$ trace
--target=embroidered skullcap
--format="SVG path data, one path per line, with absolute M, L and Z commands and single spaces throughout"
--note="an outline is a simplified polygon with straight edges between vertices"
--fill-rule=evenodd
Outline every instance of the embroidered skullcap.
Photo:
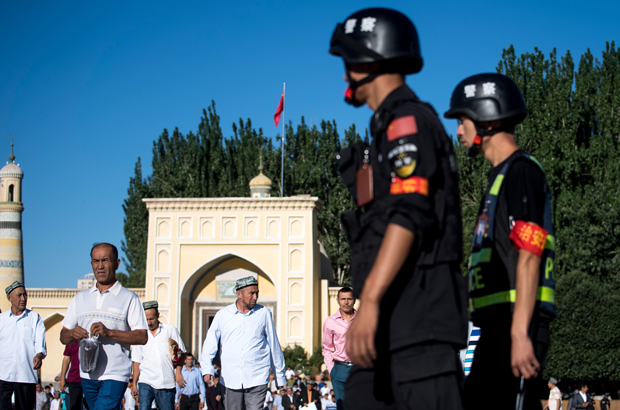
M 552 377 L 549 380 L 552 384 L 557 385 L 557 379 Z
M 148 301 L 142 303 L 144 310 L 153 309 L 158 309 L 158 302 L 154 300 L 155 301 Z
M 246 287 L 254 285 L 258 286 L 258 284 L 257 279 L 252 276 L 248 276 L 237 280 L 236 283 L 235 287 L 235 291 L 237 291 Z
M 17 281 L 14 281 L 12 284 L 5 288 L 6 295 L 8 295 L 15 289 L 20 287 L 24 287 L 24 286 L 21 282 Z

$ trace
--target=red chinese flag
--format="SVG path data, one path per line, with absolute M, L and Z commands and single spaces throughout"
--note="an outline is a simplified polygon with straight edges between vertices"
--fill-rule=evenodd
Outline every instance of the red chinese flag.
M 284 108 L 284 92 L 283 92 L 280 99 L 279 104 L 274 115 L 274 120 L 276 128 L 277 127 L 280 119 L 281 113 L 283 112 Z

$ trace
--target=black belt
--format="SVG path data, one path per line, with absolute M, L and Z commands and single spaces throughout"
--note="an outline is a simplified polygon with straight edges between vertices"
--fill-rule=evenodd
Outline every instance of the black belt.
M 190 398 L 199 397 L 200 395 L 200 393 L 195 393 L 197 394 L 190 395 L 184 394 L 180 394 L 181 397 L 185 397 Z
M 354 363 L 349 361 L 342 361 L 334 360 L 334 363 L 337 364 L 348 366 L 353 366 Z

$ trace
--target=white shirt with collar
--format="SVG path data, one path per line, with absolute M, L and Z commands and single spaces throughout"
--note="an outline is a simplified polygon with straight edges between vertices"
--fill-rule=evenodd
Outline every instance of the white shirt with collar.
M 140 374 L 138 383 L 145 383 L 156 389 L 168 389 L 175 388 L 176 384 L 175 375 L 175 370 L 171 360 L 168 340 L 172 339 L 176 341 L 181 351 L 185 351 L 186 349 L 178 331 L 173 325 L 159 323 L 159 326 L 154 335 L 148 330 L 148 341 L 146 345 L 137 345 L 132 348 L 132 358 L 133 362 L 140 363 Z
M 584 403 L 588 402 L 587 401 L 587 398 L 586 393 L 585 393 L 581 391 L 579 391 L 579 393 L 582 398 Z
M 13 315 L 11 307 L 0 315 L 0 380 L 8 382 L 29 383 L 38 383 L 38 371 L 33 369 L 33 360 L 36 354 L 41 353 L 46 356 L 45 326 L 39 314 L 26 308 L 20 316 Z
M 222 366 L 221 383 L 230 389 L 248 388 L 268 384 L 270 371 L 272 365 L 278 387 L 286 385 L 284 372 L 285 364 L 280 344 L 275 330 L 271 313 L 268 308 L 258 304 L 245 315 L 237 309 L 236 302 L 218 311 L 209 329 L 203 345 L 200 360 L 203 375 L 213 375 L 212 361 L 218 350 L 218 342 L 221 342 L 221 358 Z
M 112 287 L 102 292 L 97 289 L 96 285 L 80 292 L 72 299 L 62 324 L 66 329 L 73 329 L 78 325 L 90 333 L 91 325 L 97 322 L 102 322 L 108 329 L 124 331 L 141 330 L 148 330 L 145 314 L 139 298 L 135 293 L 125 288 L 117 281 Z M 90 373 L 80 372 L 81 378 L 93 380 L 114 380 L 122 382 L 128 382 L 131 374 L 132 366 L 130 345 L 118 342 L 109 338 L 100 337 L 98 339 L 103 349 L 99 354 L 96 368 Z

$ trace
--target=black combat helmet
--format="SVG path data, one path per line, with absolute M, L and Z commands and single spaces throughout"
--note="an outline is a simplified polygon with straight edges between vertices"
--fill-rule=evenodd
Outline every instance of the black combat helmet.
M 444 114 L 444 118 L 458 118 L 462 115 L 469 116 L 474 123 L 477 133 L 472 145 L 468 150 L 468 156 L 473 157 L 479 154 L 483 136 L 491 136 L 502 131 L 513 132 L 515 125 L 523 121 L 528 112 L 521 91 L 515 82 L 507 76 L 496 73 L 485 73 L 469 77 L 459 83 L 453 92 L 450 102 L 450 109 Z M 489 130 L 481 126 L 480 122 L 494 121 L 503 120 L 499 127 Z
M 453 92 L 450 102 L 450 109 L 444 114 L 444 118 L 457 118 L 462 115 L 466 115 L 476 122 L 511 119 L 512 126 L 521 123 L 528 113 L 521 91 L 515 82 L 507 76 L 496 73 L 485 73 L 469 77 L 459 83 Z
M 389 72 L 405 74 L 417 73 L 421 70 L 423 65 L 417 31 L 410 19 L 398 11 L 386 8 L 367 8 L 354 13 L 347 18 L 344 23 L 339 23 L 333 33 L 330 45 L 329 54 L 342 57 L 346 64 L 370 63 L 375 62 L 388 62 L 389 69 L 383 72 Z
M 419 72 L 423 65 L 417 32 L 412 22 L 403 14 L 395 10 L 384 8 L 367 8 L 354 13 L 346 19 L 344 23 L 339 23 L 333 33 L 329 50 L 330 54 L 342 57 L 344 61 L 349 88 L 345 91 L 345 102 L 356 107 L 363 106 L 363 102 L 356 99 L 355 92 L 361 86 L 372 81 L 379 76 L 386 73 L 399 73 L 404 75 Z M 351 64 L 363 64 L 365 63 L 379 63 L 379 68 L 357 82 L 351 76 Z

